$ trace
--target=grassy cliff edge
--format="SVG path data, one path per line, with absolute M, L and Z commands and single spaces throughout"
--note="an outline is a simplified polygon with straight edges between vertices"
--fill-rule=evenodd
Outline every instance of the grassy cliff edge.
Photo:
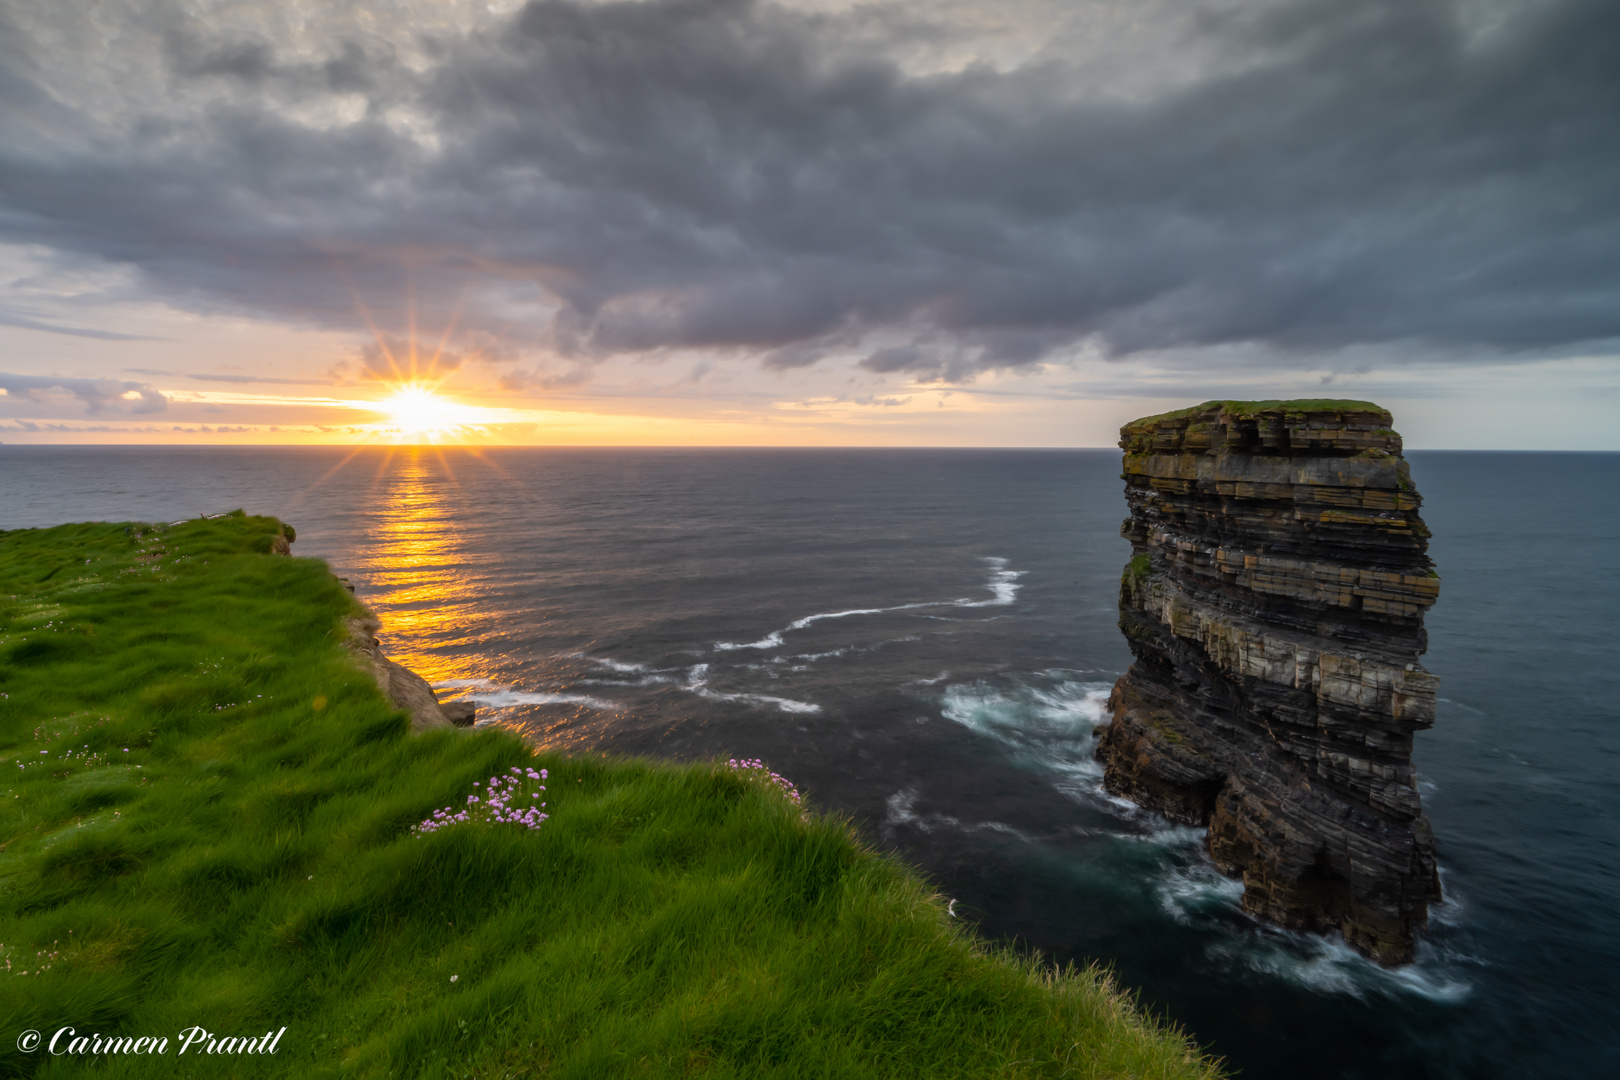
M 0 1075 L 646 1077 L 1217 1077 L 1217 1069 L 1180 1035 L 1142 1016 L 1099 970 L 1053 973 L 978 942 L 914 873 L 862 844 L 843 820 L 802 811 L 765 777 L 715 764 L 687 766 L 540 754 L 501 730 L 409 732 L 409 725 L 343 647 L 341 624 L 357 607 L 321 561 L 274 556 L 281 523 L 238 514 L 165 526 L 90 524 L 0 533 L 0 1014 L 12 1020 L 0 1043 Z M 439 808 L 459 807 L 511 769 L 547 769 L 544 825 L 466 823 L 419 835 L 412 828 Z M 168 1038 L 164 1054 L 25 1052 L 12 1043 L 27 1028 L 49 1039 L 64 1026 L 79 1036 Z M 213 1035 L 180 1059 L 180 1032 L 197 1026 Z M 261 1037 L 285 1028 L 271 1055 Z

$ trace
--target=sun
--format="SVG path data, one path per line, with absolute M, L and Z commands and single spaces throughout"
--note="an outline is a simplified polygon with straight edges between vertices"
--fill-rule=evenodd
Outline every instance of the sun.
M 400 386 L 393 395 L 377 404 L 378 409 L 391 418 L 393 427 L 403 434 L 418 437 L 451 434 L 466 423 L 466 408 L 454 402 L 439 396 L 420 384 L 411 383 Z

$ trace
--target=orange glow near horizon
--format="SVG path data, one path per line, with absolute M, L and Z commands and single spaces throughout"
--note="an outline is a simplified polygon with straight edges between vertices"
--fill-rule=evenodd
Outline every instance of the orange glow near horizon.
M 297 383 L 285 375 L 308 373 L 308 391 L 253 386 L 257 379 L 240 371 L 193 378 L 243 382 L 241 386 L 191 385 L 182 374 L 152 387 L 174 411 L 163 418 L 130 412 L 129 422 L 109 424 L 105 417 L 51 418 L 49 424 L 0 425 L 0 438 L 15 432 L 28 442 L 278 445 L 423 446 L 708 446 L 941 445 L 961 442 L 956 430 L 964 413 L 999 412 L 1002 403 L 968 396 L 954 386 L 910 386 L 882 399 L 853 399 L 841 388 L 723 392 L 711 398 L 680 381 L 664 386 L 637 363 L 627 372 L 606 364 L 591 367 L 598 392 L 571 383 L 543 394 L 508 388 L 490 364 L 473 364 L 504 343 L 485 334 L 452 349 L 460 303 L 440 333 L 421 339 L 413 303 L 401 337 L 382 327 L 356 295 L 355 312 L 376 339 L 358 355 L 353 351 L 291 366 L 272 356 L 258 357 L 257 366 L 276 375 L 269 382 Z M 316 373 L 327 360 L 333 361 L 324 375 Z
M 376 336 L 361 356 L 334 354 L 288 367 L 274 356 L 258 357 L 257 366 L 276 375 L 265 381 L 292 384 L 291 374 L 308 373 L 307 390 L 252 385 L 260 380 L 239 371 L 191 378 L 243 382 L 238 386 L 194 385 L 178 374 L 152 387 L 173 410 L 163 417 L 127 410 L 128 420 L 54 415 L 7 425 L 0 417 L 0 439 L 32 443 L 410 446 L 706 446 L 943 445 L 964 443 L 959 431 L 964 415 L 1015 412 L 1002 400 L 967 395 L 957 386 L 911 384 L 882 399 L 852 398 L 841 388 L 776 388 L 768 392 L 692 392 L 684 381 L 663 385 L 638 366 L 626 372 L 606 364 L 591 368 L 597 391 L 580 384 L 541 393 L 509 389 L 490 366 L 468 363 L 483 357 L 486 346 L 475 345 L 446 354 L 456 325 L 454 316 L 436 341 L 419 342 L 413 310 L 405 337 L 397 338 L 380 328 L 357 299 L 356 312 Z M 1022 440 L 981 436 L 971 444 L 1010 445 Z M 999 429 L 1023 434 L 1022 427 L 1003 423 Z M 324 375 L 316 373 L 327 360 L 335 361 Z M 52 391 L 66 403 L 68 391 Z

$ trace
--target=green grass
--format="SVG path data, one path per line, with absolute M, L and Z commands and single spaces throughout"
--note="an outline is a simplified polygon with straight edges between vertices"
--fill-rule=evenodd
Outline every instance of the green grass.
M 338 627 L 355 605 L 320 562 L 267 555 L 278 522 L 239 515 L 162 527 L 92 524 L 0 534 L 0 1017 L 0 1074 L 50 1076 L 703 1077 L 1216 1077 L 1216 1069 L 1180 1036 L 1147 1019 L 1096 969 L 1056 973 L 979 943 L 914 873 L 860 843 L 844 820 L 801 812 L 770 782 L 723 767 L 541 755 L 502 731 L 438 731 L 417 737 L 343 652 Z M 476 782 L 516 765 L 548 768 L 551 819 L 538 831 L 483 823 L 414 836 L 410 828 L 438 807 L 464 805 Z M 50 1034 L 68 1024 L 81 1035 L 168 1036 L 166 1056 L 70 1058 L 13 1046 L 24 1028 Z M 255 1036 L 286 1026 L 274 1057 L 177 1057 L 178 1032 L 195 1024 L 222 1035 Z
M 1122 572 L 1122 584 L 1139 585 L 1151 572 L 1151 558 L 1146 554 L 1137 554 L 1130 559 Z

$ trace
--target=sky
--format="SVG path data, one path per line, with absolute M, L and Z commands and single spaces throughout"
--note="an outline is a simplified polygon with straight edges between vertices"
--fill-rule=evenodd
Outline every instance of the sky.
M 492 0 L 78 0 L 0 0 L 0 443 L 252 443 L 433 441 L 517 444 L 1107 446 L 1130 418 L 1215 398 L 1358 397 L 1390 407 L 1409 447 L 1620 451 L 1620 5 L 1610 0 L 796 0 Z

